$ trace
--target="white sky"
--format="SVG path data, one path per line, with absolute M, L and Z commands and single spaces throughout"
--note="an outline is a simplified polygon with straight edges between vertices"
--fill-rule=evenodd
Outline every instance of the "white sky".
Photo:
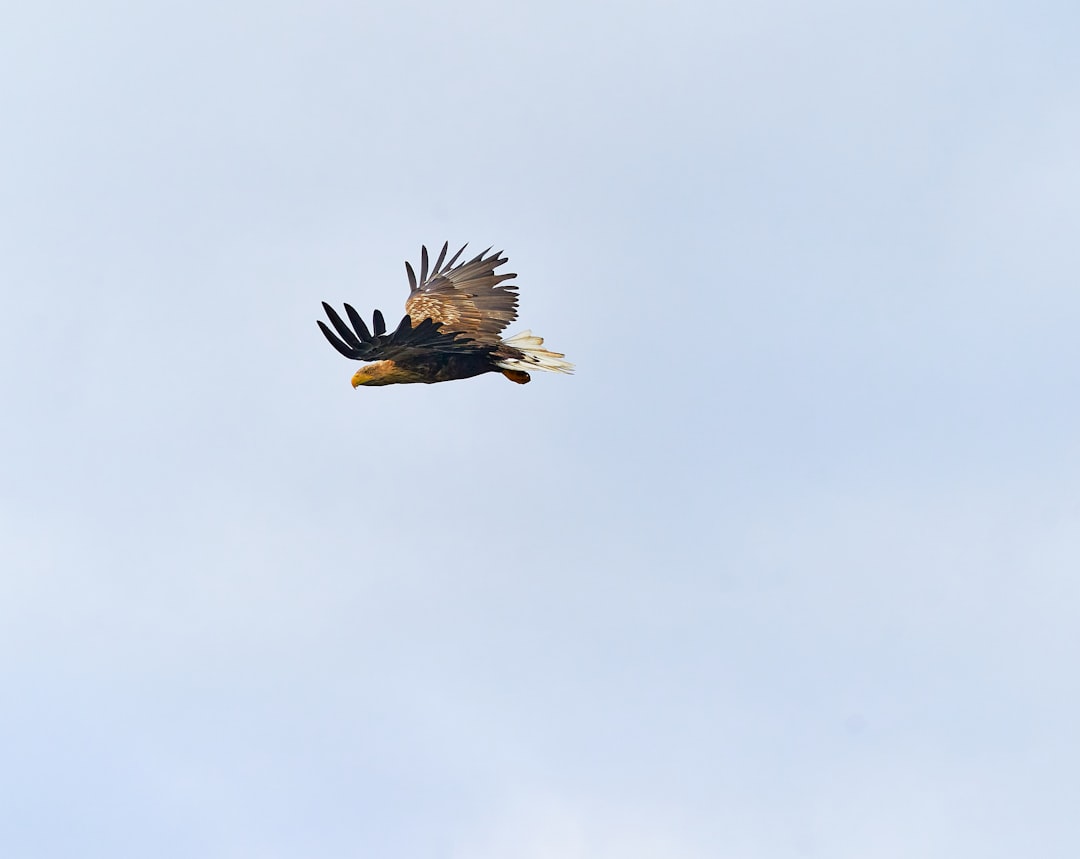
M 446 857 L 456 859 L 784 857 L 1073 857 L 1080 854 L 1080 624 L 1080 244 L 1080 14 L 1073 3 L 878 2 L 361 4 L 359 2 L 11 3 L 0 12 L 0 285 L 0 444 L 0 854 L 21 857 Z M 444 241 L 505 248 L 522 289 L 521 321 L 578 364 L 577 376 L 351 390 L 352 365 L 331 350 L 315 327 L 321 299 L 399 318 L 407 290 L 402 261 Z

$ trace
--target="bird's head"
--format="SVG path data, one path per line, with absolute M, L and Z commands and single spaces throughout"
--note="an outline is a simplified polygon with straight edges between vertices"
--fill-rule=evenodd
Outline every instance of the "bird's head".
M 354 388 L 361 386 L 380 386 L 421 381 L 414 374 L 397 366 L 393 360 L 383 360 L 369 363 L 361 367 L 353 376 L 351 382 Z

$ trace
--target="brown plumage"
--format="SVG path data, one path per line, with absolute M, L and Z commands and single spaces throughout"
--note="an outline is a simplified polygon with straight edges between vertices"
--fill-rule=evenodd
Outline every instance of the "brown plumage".
M 388 333 L 380 310 L 373 311 L 373 332 L 349 303 L 344 305 L 351 327 L 327 302 L 322 303 L 336 334 L 321 320 L 317 323 L 330 344 L 347 358 L 370 362 L 352 377 L 353 387 L 409 383 L 433 383 L 467 378 L 489 372 L 498 372 L 520 385 L 530 381 L 528 370 L 537 369 L 570 373 L 574 367 L 560 354 L 541 348 L 544 340 L 527 331 L 507 339 L 499 339 L 502 330 L 517 317 L 517 284 L 505 283 L 517 276 L 512 273 L 498 274 L 494 271 L 508 261 L 501 253 L 484 252 L 454 267 L 465 246 L 444 264 L 449 244 L 445 242 L 430 273 L 427 248 L 422 247 L 420 279 L 409 263 L 405 263 L 411 290 L 405 306 L 406 314 L 392 333 Z

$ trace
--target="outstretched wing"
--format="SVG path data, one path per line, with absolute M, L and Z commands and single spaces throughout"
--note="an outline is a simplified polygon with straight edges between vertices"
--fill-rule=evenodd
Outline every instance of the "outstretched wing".
M 352 328 L 341 317 L 329 303 L 323 302 L 323 306 L 336 334 L 321 320 L 317 322 L 325 337 L 336 350 L 347 358 L 365 361 L 389 360 L 402 361 L 433 353 L 474 354 L 479 351 L 488 351 L 486 347 L 459 333 L 446 331 L 432 318 L 423 319 L 414 326 L 410 315 L 405 315 L 394 331 L 387 333 L 384 317 L 378 309 L 373 314 L 373 334 L 356 310 L 349 303 L 344 306 Z
M 500 332 L 517 317 L 517 284 L 500 285 L 517 276 L 513 273 L 496 274 L 495 270 L 507 262 L 501 251 L 489 255 L 490 248 L 467 262 L 453 266 L 468 245 L 463 247 L 444 265 L 449 243 L 445 243 L 429 275 L 427 247 L 422 248 L 421 273 L 418 281 L 412 266 L 405 262 L 411 289 L 405 310 L 413 320 L 432 320 L 441 324 L 444 331 L 462 333 L 478 344 L 493 345 L 498 344 Z

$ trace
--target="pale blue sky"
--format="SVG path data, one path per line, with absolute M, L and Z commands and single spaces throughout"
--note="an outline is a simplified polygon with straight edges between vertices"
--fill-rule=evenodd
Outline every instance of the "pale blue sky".
M 1070 3 L 482 3 L 226 3 L 11 3 L 0 14 L 0 276 L 6 304 L 0 323 L 0 690 L 0 854 L 23 857 L 446 857 L 456 859 L 788 857 L 1075 857 L 1080 851 L 1080 672 L 1080 405 L 1080 60 L 1080 15 Z M 522 289 L 521 321 L 578 364 L 578 375 L 351 390 L 353 369 L 316 330 L 321 299 L 399 318 L 407 290 L 402 261 L 444 241 L 505 248 Z

